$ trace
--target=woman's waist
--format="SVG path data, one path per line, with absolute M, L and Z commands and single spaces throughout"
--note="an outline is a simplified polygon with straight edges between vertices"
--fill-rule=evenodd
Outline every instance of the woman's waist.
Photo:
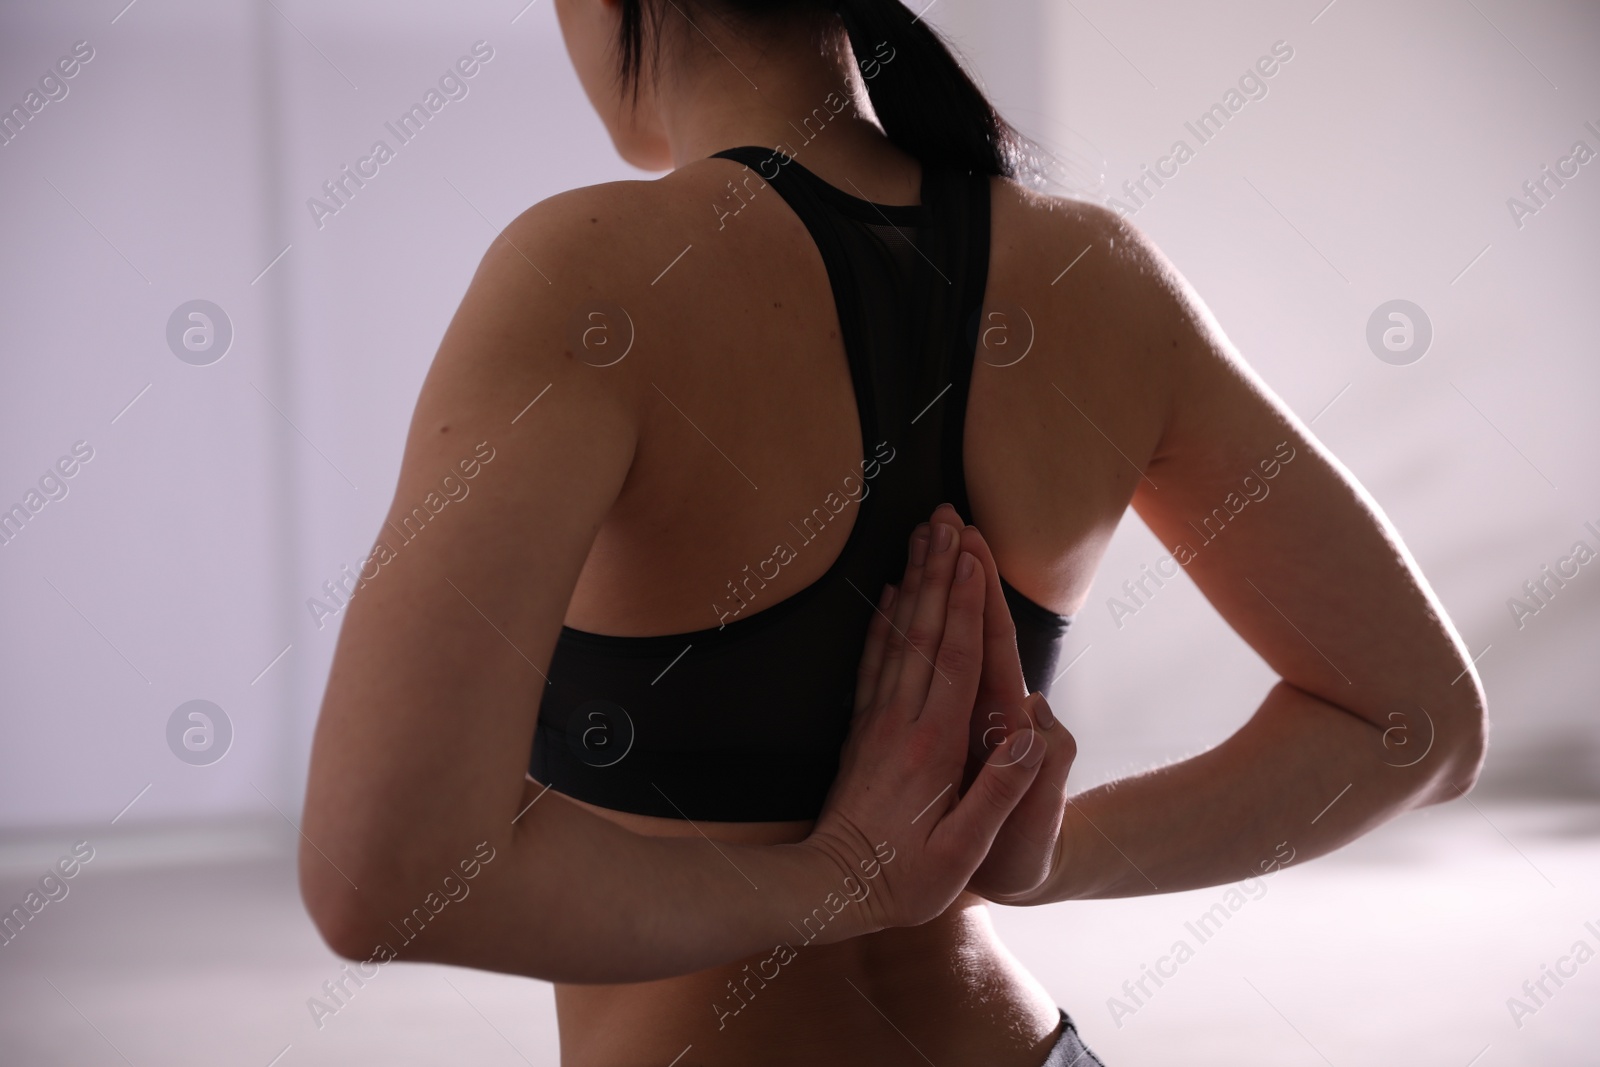
M 1050 994 L 1010 955 L 993 931 L 985 901 L 965 892 L 942 916 L 921 926 L 889 929 L 840 942 L 815 943 L 814 923 L 796 924 L 768 950 L 718 967 L 665 980 L 623 985 L 556 985 L 556 996 L 565 1067 L 622 1067 L 626 1064 L 679 1060 L 676 1067 L 827 1062 L 840 1065 L 890 1062 L 904 1057 L 913 1046 L 938 1062 L 984 1062 L 1006 1067 L 1037 1067 L 1059 1018 Z

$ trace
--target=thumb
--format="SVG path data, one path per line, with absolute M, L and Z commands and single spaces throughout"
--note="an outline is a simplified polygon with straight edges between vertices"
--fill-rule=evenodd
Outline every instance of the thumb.
M 1003 823 L 1028 791 L 1044 759 L 1047 746 L 1042 736 L 1028 727 L 1008 735 L 983 764 L 971 785 L 939 824 L 933 836 L 942 837 L 941 846 L 949 849 L 961 861 L 975 867 L 987 854 Z

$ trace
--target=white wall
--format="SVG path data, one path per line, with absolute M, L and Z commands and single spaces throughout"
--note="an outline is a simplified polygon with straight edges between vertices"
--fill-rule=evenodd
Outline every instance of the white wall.
M 1581 138 L 1600 152 L 1600 78 L 1593 60 L 1600 10 L 1577 5 L 1434 2 L 1383 6 L 1317 0 L 1306 4 L 1047 4 L 1049 113 L 1105 153 L 1108 193 L 1159 159 L 1195 120 L 1281 39 L 1295 52 L 1249 103 L 1134 215 L 1199 291 L 1249 361 L 1373 493 L 1394 521 L 1479 661 L 1490 697 L 1494 744 L 1483 789 L 1600 794 L 1600 754 L 1593 712 L 1600 680 L 1600 568 L 1588 567 L 1520 630 L 1506 602 L 1582 538 L 1599 551 L 1600 496 L 1595 409 L 1600 390 L 1594 317 L 1600 220 L 1600 162 L 1583 167 L 1538 215 L 1515 225 L 1505 201 Z M 1083 724 L 1085 782 L 1216 741 L 1248 714 L 1272 679 L 1260 659 L 1226 629 L 1190 585 L 1169 586 L 1118 628 L 1106 600 L 1163 550 L 1132 515 L 1108 555 L 1076 640 L 1083 657 L 1069 675 L 1069 720 Z M 1369 314 L 1394 297 L 1420 304 L 1434 324 L 1434 343 L 1421 361 L 1398 367 L 1377 360 L 1364 339 Z
M 47 467 L 81 439 L 95 455 L 68 483 L 69 495 L 46 505 L 0 553 L 0 702 L 7 741 L 0 749 L 0 819 L 12 827 L 66 822 L 106 824 L 147 788 L 124 820 L 179 815 L 198 819 L 263 804 L 250 783 L 281 800 L 291 757 L 281 725 L 289 693 L 282 668 L 250 684 L 282 647 L 289 607 L 279 598 L 299 501 L 284 477 L 285 425 L 263 395 L 295 416 L 292 370 L 273 343 L 276 278 L 249 284 L 269 259 L 271 170 L 265 166 L 259 55 L 248 5 L 139 5 L 113 24 L 115 11 L 8 6 L 0 18 L 0 98 L 9 110 L 76 41 L 87 40 L 95 55 L 68 83 L 69 95 L 48 105 L 0 152 L 0 209 L 4 218 L 0 480 L 0 507 L 21 501 Z M 179 704 L 200 697 L 223 705 L 237 732 L 231 753 L 211 769 L 185 766 L 165 746 L 166 719 Z M 232 348 L 220 362 L 200 368 L 175 359 L 165 340 L 167 318 L 179 304 L 201 296 L 223 306 L 234 325 Z
M 51 462 L 82 438 L 95 455 L 0 554 L 0 706 L 8 743 L 0 747 L 0 825 L 15 831 L 69 824 L 106 825 L 138 796 L 116 826 L 298 811 L 311 732 L 336 633 L 336 620 L 319 630 L 304 603 L 366 550 L 388 506 L 411 407 L 440 335 L 493 232 L 531 203 L 569 186 L 638 175 L 613 155 L 565 60 L 549 4 L 513 5 L 342 4 L 335 12 L 307 3 L 186 2 L 94 10 L 0 10 L 0 100 L 20 103 L 31 84 L 77 40 L 89 40 L 95 55 L 0 154 L 0 211 L 4 211 L 0 503 L 18 502 Z M 337 214 L 317 226 L 305 203 L 345 164 L 354 164 L 397 117 L 480 39 L 494 51 L 466 87 Z M 220 304 L 235 328 L 231 350 L 209 367 L 181 363 L 164 339 L 168 315 L 194 297 Z M 228 755 L 210 766 L 187 766 L 168 750 L 166 722 L 178 705 L 198 697 L 220 705 L 235 731 Z
M 549 3 L 390 4 L 172 0 L 0 11 L 0 104 L 10 107 L 73 42 L 87 38 L 96 55 L 1 153 L 0 505 L 10 506 L 78 439 L 96 455 L 0 554 L 0 826 L 13 833 L 81 823 L 133 825 L 298 811 L 309 737 L 337 630 L 316 628 L 304 601 L 364 553 L 387 505 L 412 404 L 441 332 L 493 231 L 536 200 L 576 185 L 639 175 L 614 157 L 565 60 Z M 944 3 L 928 16 L 955 33 L 1006 114 L 1063 153 L 1078 184 L 1109 192 L 1154 160 L 1277 39 L 1291 43 L 1295 58 L 1135 216 L 1201 292 L 1241 350 L 1294 409 L 1314 427 L 1390 513 L 1482 663 L 1497 726 L 1485 788 L 1600 791 L 1594 706 L 1600 568 L 1588 568 L 1519 632 L 1505 604 L 1521 587 L 1600 519 L 1593 322 L 1600 165 L 1589 166 L 1519 230 L 1504 201 L 1581 136 L 1600 151 L 1600 88 L 1592 58 L 1600 14 L 1577 6 L 1419 3 L 1394 11 L 1357 3 L 1168 5 Z M 1270 681 L 1265 668 L 1187 585 L 1174 584 L 1118 628 L 1105 599 L 1162 550 L 1134 517 L 1118 534 L 1066 658 L 1084 653 L 1055 691 L 1079 739 L 1082 784 L 1211 744 L 1246 717 Z M 480 39 L 495 50 L 468 87 L 319 229 L 304 203 Z M 1435 325 L 1432 350 L 1411 366 L 1381 364 L 1363 340 L 1368 314 L 1395 296 L 1421 304 Z M 179 362 L 164 339 L 169 314 L 195 297 L 219 303 L 234 324 L 232 349 L 210 367 Z M 167 748 L 168 716 L 196 697 L 220 704 L 236 731 L 226 758 L 190 767 Z

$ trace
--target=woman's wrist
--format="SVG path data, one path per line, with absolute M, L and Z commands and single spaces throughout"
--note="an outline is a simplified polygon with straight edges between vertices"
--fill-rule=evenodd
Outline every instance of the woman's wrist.
M 1094 894 L 1089 887 L 1094 880 L 1093 864 L 1098 851 L 1094 846 L 1098 835 L 1078 801 L 1069 798 L 1064 811 L 1050 875 L 1037 893 L 1036 904 L 1088 898 Z
M 795 844 L 773 846 L 778 864 L 789 872 L 780 896 L 780 931 L 796 933 L 812 945 L 838 942 L 886 928 L 880 890 L 883 866 L 893 861 L 893 850 L 885 845 L 854 850 L 812 837 Z
M 1092 894 L 1086 887 L 1092 881 L 1090 865 L 1093 861 L 1094 851 L 1084 839 L 1085 831 L 1093 835 L 1094 830 L 1077 804 L 1069 799 L 1057 834 L 1049 873 L 1039 886 L 1027 892 L 1013 895 L 1007 899 L 993 898 L 994 902 L 1010 906 L 1025 907 L 1083 898 Z
M 994 903 L 1014 907 L 1026 907 L 1049 903 L 1065 898 L 1062 882 L 1065 874 L 1063 870 L 1063 854 L 1070 854 L 1064 840 L 1068 832 L 1070 812 L 1063 816 L 1062 825 L 1056 836 L 1049 871 L 1040 884 L 1029 890 L 1007 894 L 999 893 L 983 894 L 985 898 Z

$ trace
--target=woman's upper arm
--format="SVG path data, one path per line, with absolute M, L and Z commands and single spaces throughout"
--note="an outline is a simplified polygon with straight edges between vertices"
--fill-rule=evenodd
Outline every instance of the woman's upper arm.
M 587 213 L 566 200 L 595 191 L 577 191 L 529 210 L 487 252 L 439 346 L 416 403 L 394 499 L 343 621 L 314 741 L 305 813 L 301 884 L 310 909 L 335 923 L 420 880 L 431 883 L 481 840 L 504 841 L 520 804 L 544 675 L 576 581 L 597 531 L 627 477 L 635 442 L 635 392 L 625 376 L 577 359 L 568 336 L 569 320 L 590 291 L 601 251 L 566 219 Z
M 1126 255 L 1127 304 L 1145 318 L 1144 342 L 1167 350 L 1169 399 L 1164 427 L 1131 504 L 1228 623 L 1287 682 L 1385 729 L 1409 757 L 1433 742 L 1437 756 L 1429 766 L 1450 782 L 1471 781 L 1481 756 L 1485 699 L 1464 647 L 1411 555 L 1375 501 L 1239 356 L 1203 303 L 1160 252 L 1130 224 L 1114 221 Z

